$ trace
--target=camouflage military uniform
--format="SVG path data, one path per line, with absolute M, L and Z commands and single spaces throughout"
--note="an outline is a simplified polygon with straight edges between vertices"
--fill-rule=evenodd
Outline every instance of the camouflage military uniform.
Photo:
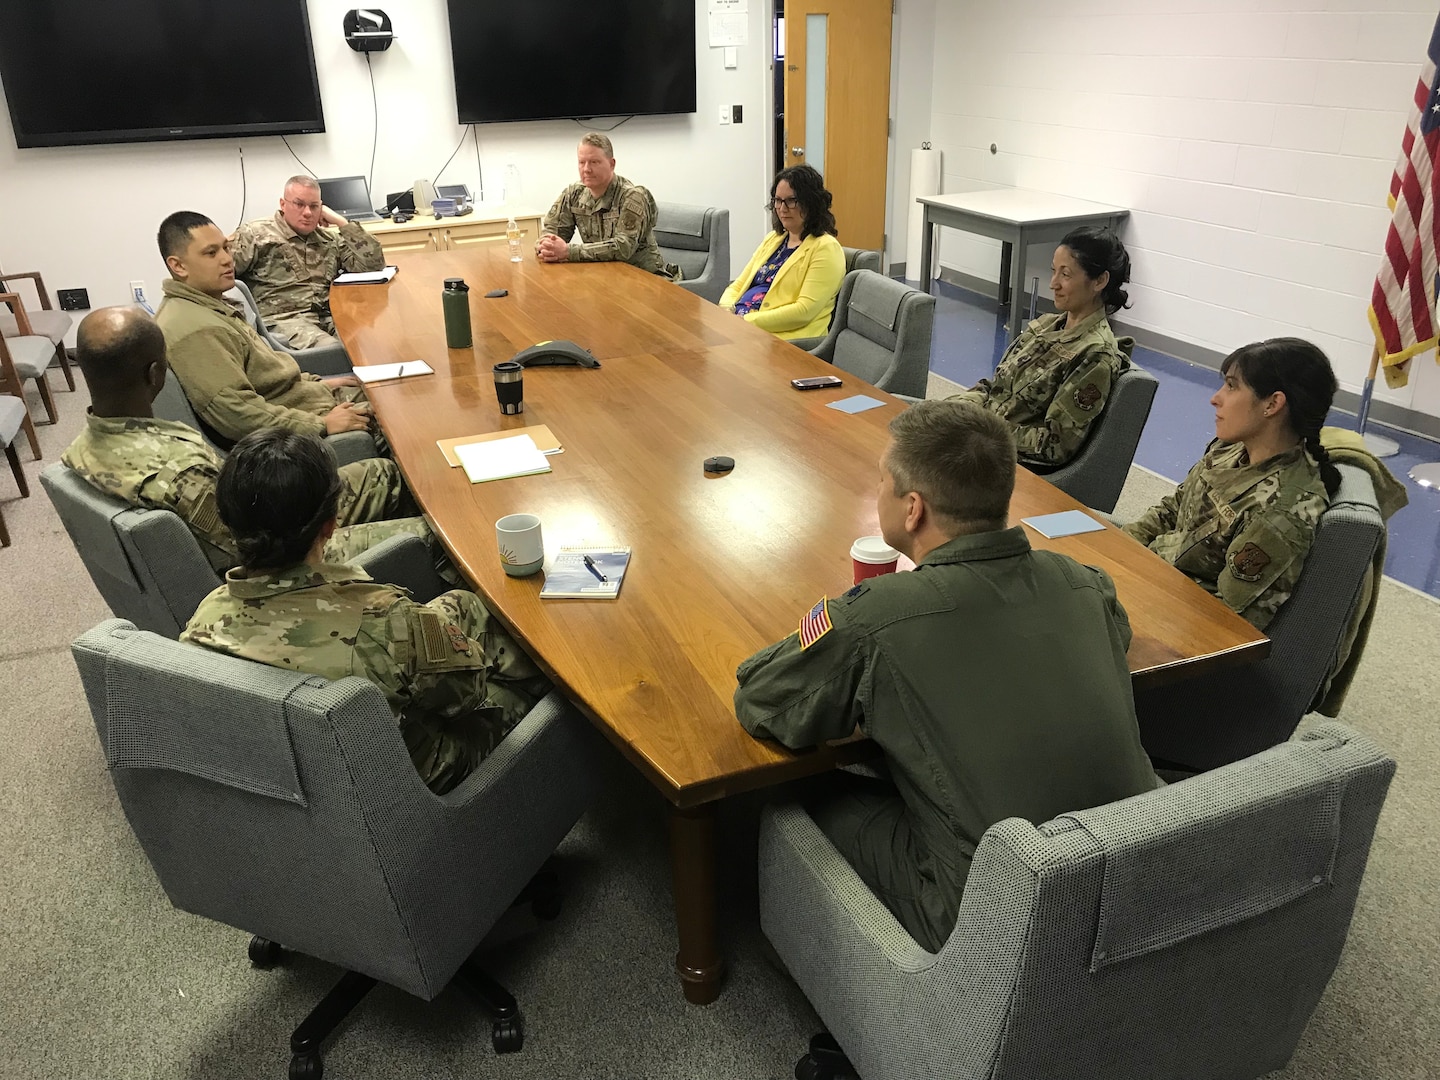
M 1123 529 L 1201 584 L 1259 629 L 1264 629 L 1295 587 L 1320 517 L 1330 502 L 1316 463 L 1301 446 L 1254 465 L 1249 462 L 1243 444 L 1214 440 L 1177 490 Z
M 457 589 L 426 604 L 415 602 L 405 590 L 374 582 L 356 567 L 302 564 L 285 570 L 247 576 L 237 568 L 201 603 L 180 639 L 272 666 L 319 675 L 331 680 L 353 675 L 370 680 L 385 693 L 419 775 L 435 792 L 447 792 L 467 776 L 550 686 L 525 652 L 496 625 L 477 595 Z
M 582 244 L 570 249 L 570 261 L 616 261 L 627 262 L 644 270 L 679 280 L 679 267 L 664 262 L 653 234 L 657 212 L 655 200 L 647 189 L 615 175 L 603 196 L 597 200 L 581 183 L 572 184 L 559 196 L 545 217 L 542 231 L 568 242 L 578 229 Z
M 296 233 L 277 210 L 272 217 L 244 223 L 231 238 L 236 277 L 250 288 L 260 312 L 270 329 L 294 348 L 308 348 L 336 343 L 335 329 L 329 308 L 329 287 L 341 272 L 375 271 L 385 266 L 382 245 L 359 224 L 352 221 L 334 231 L 319 227 L 307 236 Z
M 936 952 L 952 931 L 973 853 L 986 828 L 1011 815 L 1040 823 L 1058 814 L 1107 803 L 1154 788 L 1155 778 L 1139 740 L 1126 655 L 1132 633 L 1109 576 L 1056 553 L 1032 550 L 1021 527 L 953 539 L 926 555 L 915 571 L 872 578 L 833 600 L 822 600 L 802 621 L 800 631 L 746 660 L 737 670 L 736 714 L 747 731 L 798 748 L 849 735 L 856 724 L 883 749 L 895 785 L 862 784 L 813 809 L 819 825 L 919 944 Z
M 1045 469 L 1065 464 L 1077 454 L 1090 428 L 1103 411 L 1115 378 L 1130 365 L 1133 338 L 1116 338 L 1102 309 L 1071 329 L 1065 329 L 1066 314 L 1045 315 L 1031 322 L 1008 348 L 992 378 L 982 380 L 954 398 L 969 401 L 995 413 L 1012 426 L 1020 463 Z
M 221 573 L 238 563 L 238 553 L 233 537 L 219 518 L 215 502 L 215 486 L 222 461 L 197 432 L 183 424 L 152 418 L 110 418 L 87 413 L 86 426 L 62 456 L 62 461 L 95 488 L 134 507 L 171 510 L 183 519 L 196 537 L 212 566 Z M 326 545 L 326 559 L 348 563 L 370 547 L 395 535 L 416 535 L 431 544 L 438 560 L 445 558 L 443 578 L 451 582 L 459 582 L 423 517 L 393 518 L 406 499 L 399 471 L 393 460 L 371 458 L 339 468 L 342 485 L 336 517 L 342 526 Z
M 218 299 L 172 278 L 162 282 L 164 297 L 155 318 L 165 336 L 170 366 L 200 419 L 225 439 L 235 441 L 252 431 L 272 426 L 322 437 L 326 435 L 325 415 L 341 402 L 369 405 L 363 387 L 332 387 L 311 373 L 302 372 L 293 358 L 270 347 L 249 323 L 237 305 Z

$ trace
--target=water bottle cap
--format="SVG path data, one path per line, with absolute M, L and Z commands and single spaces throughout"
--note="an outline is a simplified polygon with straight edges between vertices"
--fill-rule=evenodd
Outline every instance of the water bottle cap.
M 463 278 L 448 278 L 444 280 L 444 289 L 448 291 L 468 291 L 469 288 Z

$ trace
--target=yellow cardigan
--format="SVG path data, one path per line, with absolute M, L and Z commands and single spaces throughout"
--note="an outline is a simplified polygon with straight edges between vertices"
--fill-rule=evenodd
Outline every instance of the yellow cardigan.
M 845 274 L 843 247 L 833 235 L 806 237 L 786 260 L 771 284 L 758 310 L 743 316 L 747 321 L 783 339 L 822 337 L 827 333 L 836 298 Z M 726 289 L 718 304 L 730 311 L 750 285 L 760 267 L 776 249 L 780 235 L 770 231 L 765 237 L 737 279 Z

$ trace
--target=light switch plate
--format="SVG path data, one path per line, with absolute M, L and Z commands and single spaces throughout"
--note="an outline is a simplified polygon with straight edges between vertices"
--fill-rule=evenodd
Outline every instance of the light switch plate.
M 731 106 L 727 105 L 719 105 L 719 123 L 722 125 L 729 125 L 731 122 Z

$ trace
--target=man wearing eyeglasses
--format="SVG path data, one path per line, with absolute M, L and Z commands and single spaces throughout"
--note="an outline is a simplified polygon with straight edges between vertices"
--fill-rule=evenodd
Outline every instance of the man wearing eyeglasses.
M 342 272 L 376 271 L 385 265 L 381 244 L 361 227 L 323 204 L 317 180 L 303 174 L 288 179 L 277 212 L 271 217 L 243 224 L 231 238 L 231 251 L 235 264 L 235 276 L 250 288 L 260 312 L 271 332 L 294 348 L 309 348 L 336 343 L 328 299 L 331 282 Z
M 535 254 L 543 262 L 623 261 L 652 273 L 680 280 L 679 267 L 665 262 L 654 237 L 657 208 L 650 191 L 616 174 L 612 143 L 606 135 L 592 131 L 583 136 L 576 151 L 580 182 L 567 186 L 546 214 Z M 569 240 L 578 231 L 582 243 L 571 247 Z

